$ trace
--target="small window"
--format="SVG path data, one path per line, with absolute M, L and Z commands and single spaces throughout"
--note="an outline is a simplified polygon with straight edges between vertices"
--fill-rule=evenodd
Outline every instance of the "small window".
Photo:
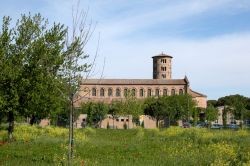
M 142 89 L 140 89 L 140 97 L 143 97 L 144 95 L 144 90 Z
M 108 91 L 108 96 L 112 96 L 113 94 L 112 88 L 109 88 Z
M 83 122 L 85 122 L 85 119 L 82 119 Z
M 175 95 L 175 89 L 172 89 L 171 91 L 171 95 Z
M 101 88 L 100 91 L 100 96 L 102 96 L 102 98 L 105 94 L 104 95 L 105 91 L 104 93 L 104 88 Z
M 96 96 L 96 88 L 92 88 L 92 96 Z
M 119 119 L 116 119 L 117 122 L 119 122 Z
M 132 96 L 136 96 L 136 90 L 134 89 L 132 89 L 131 94 Z
M 162 78 L 166 78 L 166 74 L 162 74 Z
M 179 89 L 179 95 L 183 95 L 183 89 Z
M 120 89 L 118 87 L 116 90 L 116 96 L 119 97 L 120 97 L 121 93 L 120 94 Z
M 160 96 L 160 92 L 159 89 L 156 89 L 155 92 L 155 96 L 159 97 Z
M 167 96 L 167 89 L 163 89 L 163 96 Z
M 161 67 L 161 71 L 166 71 L 167 68 L 165 67 Z
M 124 119 L 121 119 L 121 122 L 124 122 Z
M 124 97 L 127 97 L 128 95 L 128 89 L 126 87 L 124 90 Z
M 150 89 L 148 89 L 147 93 L 148 97 L 152 96 L 152 90 Z
M 127 122 L 130 120 L 126 119 Z

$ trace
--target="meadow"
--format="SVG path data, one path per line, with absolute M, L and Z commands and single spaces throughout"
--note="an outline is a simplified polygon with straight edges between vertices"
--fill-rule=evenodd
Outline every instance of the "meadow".
M 74 165 L 81 165 L 84 163 L 85 166 L 104 165 L 110 166 L 111 165 L 150 165 L 154 166 L 161 165 L 212 165 L 241 165 L 245 166 L 250 165 L 250 132 L 247 130 L 214 130 L 193 128 L 187 129 L 176 127 L 172 127 L 167 129 L 144 129 L 140 128 L 127 130 L 99 129 L 88 128 L 75 130 L 75 152 Z M 67 165 L 67 157 L 68 129 L 55 127 L 40 128 L 36 126 L 23 126 L 17 126 L 14 133 L 15 141 L 10 143 L 5 142 L 7 138 L 7 132 L 3 130 L 0 131 L 0 165 L 33 165 Z

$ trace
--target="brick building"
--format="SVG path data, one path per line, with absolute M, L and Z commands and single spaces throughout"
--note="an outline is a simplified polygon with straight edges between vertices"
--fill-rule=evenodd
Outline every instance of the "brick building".
M 85 96 L 77 102 L 75 106 L 78 107 L 81 102 L 90 101 L 101 101 L 110 103 L 114 100 L 120 100 L 124 99 L 128 91 L 134 96 L 139 99 L 143 99 L 147 97 L 153 96 L 174 95 L 182 94 L 186 93 L 190 94 L 197 103 L 198 107 L 206 108 L 207 104 L 207 99 L 206 95 L 193 91 L 190 87 L 190 85 L 187 77 L 180 79 L 172 79 L 172 56 L 167 55 L 162 53 L 162 54 L 153 57 L 153 79 L 87 79 L 81 82 L 81 91 L 79 92 L 79 96 Z

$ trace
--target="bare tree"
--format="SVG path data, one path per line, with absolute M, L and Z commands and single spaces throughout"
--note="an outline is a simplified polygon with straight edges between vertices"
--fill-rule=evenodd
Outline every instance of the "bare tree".
M 79 0 L 76 5 L 76 8 L 72 7 L 72 29 L 68 29 L 68 33 L 66 39 L 65 45 L 66 49 L 64 59 L 64 63 L 62 71 L 63 78 L 66 83 L 66 94 L 69 105 L 69 137 L 68 160 L 68 164 L 71 165 L 74 154 L 73 155 L 74 149 L 74 134 L 73 130 L 74 126 L 73 127 L 74 118 L 73 120 L 74 114 L 74 103 L 84 97 L 79 92 L 81 91 L 80 86 L 84 79 L 87 79 L 93 70 L 94 66 L 98 54 L 99 42 L 98 38 L 98 43 L 96 51 L 94 57 L 93 61 L 90 63 L 85 60 L 90 57 L 86 51 L 86 47 L 94 31 L 95 31 L 96 23 L 94 23 L 90 20 L 88 20 L 88 11 L 79 10 L 80 2 Z

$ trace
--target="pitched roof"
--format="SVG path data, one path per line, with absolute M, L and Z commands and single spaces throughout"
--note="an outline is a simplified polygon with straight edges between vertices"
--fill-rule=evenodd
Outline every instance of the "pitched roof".
M 86 80 L 82 80 L 81 84 L 90 85 L 94 85 L 92 84 L 99 85 L 185 85 L 187 84 L 185 80 L 186 79 L 169 79 L 165 80 L 161 79 L 84 79 Z
M 174 58 L 172 56 L 162 53 L 161 54 L 151 57 L 154 58 L 164 58 L 162 57 Z
M 189 89 L 189 94 L 193 97 L 207 97 L 207 96 L 201 93 L 199 93 L 195 91 L 194 91 L 191 89 Z

